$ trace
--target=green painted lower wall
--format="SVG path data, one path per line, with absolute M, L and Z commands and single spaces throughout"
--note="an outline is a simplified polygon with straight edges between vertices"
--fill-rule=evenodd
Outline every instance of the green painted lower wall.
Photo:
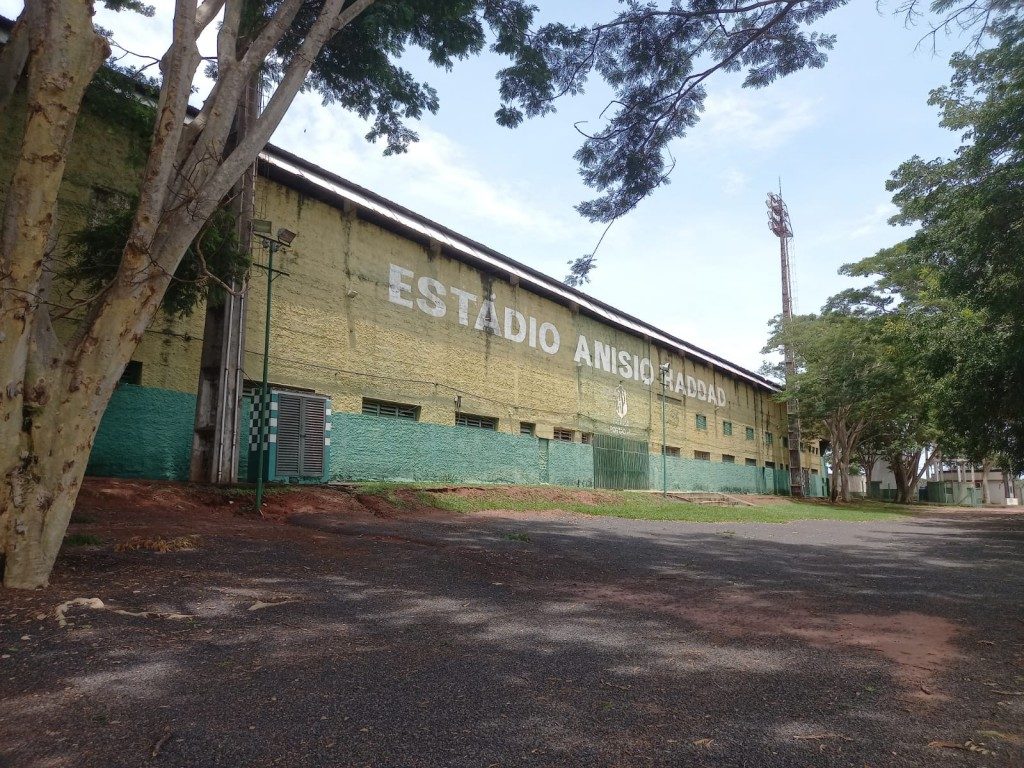
M 783 470 L 665 456 L 665 484 L 670 491 L 695 491 L 749 493 L 788 493 L 788 473 Z M 655 490 L 663 488 L 663 476 L 662 457 L 652 455 L 650 463 L 650 487 Z
M 97 432 L 87 470 L 90 475 L 184 480 L 188 479 L 196 400 L 194 395 L 170 390 L 122 384 L 115 390 Z
M 467 427 L 457 427 L 349 413 L 334 413 L 331 417 L 330 479 L 335 480 L 361 480 L 407 482 L 550 484 L 573 487 L 594 487 L 592 446 L 509 434 Z M 117 388 L 101 423 L 87 470 L 94 475 L 187 480 L 195 406 L 194 394 L 125 384 Z M 669 490 L 751 493 L 788 493 L 788 472 L 768 468 L 666 457 Z M 662 488 L 661 456 L 650 456 L 650 488 Z M 240 437 L 240 479 L 246 480 L 247 428 Z M 247 426 L 251 403 L 247 397 L 242 403 L 242 424 Z M 824 484 L 812 478 L 810 493 L 821 496 Z
M 587 445 L 551 440 L 549 444 L 548 467 L 548 482 L 555 485 L 585 487 L 593 487 L 594 480 L 593 450 L 591 445 Z
M 541 483 L 538 442 L 535 438 L 508 434 L 470 427 L 454 427 L 351 413 L 334 413 L 332 417 L 330 478 L 336 480 L 372 480 L 463 483 L 468 482 L 536 484 Z

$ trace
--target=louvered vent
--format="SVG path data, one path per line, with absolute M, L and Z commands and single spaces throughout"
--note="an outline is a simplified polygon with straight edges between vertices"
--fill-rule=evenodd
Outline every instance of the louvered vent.
M 302 408 L 302 415 L 301 422 L 302 428 L 301 443 L 302 447 L 301 466 L 303 476 L 320 476 L 324 474 L 326 411 L 326 400 L 316 397 L 304 397 L 301 402 Z
M 280 476 L 300 474 L 302 443 L 302 414 L 304 397 L 283 392 L 278 395 L 277 426 L 277 445 L 276 474 Z M 323 442 L 321 430 L 321 443 Z

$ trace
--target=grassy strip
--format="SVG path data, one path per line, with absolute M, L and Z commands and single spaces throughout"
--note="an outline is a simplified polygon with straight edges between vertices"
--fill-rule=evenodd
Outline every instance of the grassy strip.
M 914 513 L 912 509 L 878 502 L 861 502 L 849 505 L 832 505 L 814 502 L 800 502 L 784 499 L 763 506 L 743 507 L 721 507 L 689 503 L 651 493 L 601 492 L 601 500 L 596 503 L 548 500 L 540 497 L 533 499 L 513 497 L 496 488 L 494 492 L 467 498 L 453 493 L 417 492 L 417 497 L 422 503 L 446 510 L 465 513 L 493 509 L 517 511 L 560 510 L 584 514 L 648 520 L 669 520 L 695 522 L 749 522 L 782 523 L 796 520 L 817 519 L 849 521 L 895 520 Z
M 68 547 L 83 546 L 102 546 L 104 543 L 102 539 L 94 535 L 88 534 L 83 534 L 71 533 L 64 536 L 63 545 Z

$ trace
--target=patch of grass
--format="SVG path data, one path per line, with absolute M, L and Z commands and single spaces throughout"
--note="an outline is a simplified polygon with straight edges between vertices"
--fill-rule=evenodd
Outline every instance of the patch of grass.
M 152 537 L 133 536 L 115 546 L 115 551 L 123 552 L 143 550 L 157 552 L 168 552 L 190 550 L 196 549 L 199 545 L 200 538 L 197 534 L 178 537 L 166 538 L 160 536 Z
M 67 534 L 64 538 L 63 542 L 64 546 L 74 547 L 77 546 L 102 546 L 104 543 L 102 539 L 94 535 L 88 534 Z
M 903 506 L 872 501 L 861 501 L 847 506 L 809 501 L 796 501 L 785 498 L 762 506 L 721 507 L 695 504 L 664 497 L 656 493 L 601 491 L 601 501 L 590 503 L 579 501 L 555 501 L 541 497 L 523 499 L 521 494 L 511 495 L 498 488 L 493 491 L 466 497 L 453 493 L 420 492 L 423 502 L 444 510 L 465 513 L 493 509 L 517 511 L 558 510 L 593 515 L 652 520 L 673 520 L 693 522 L 750 522 L 779 523 L 808 519 L 821 519 L 847 521 L 891 520 L 914 514 L 913 510 Z
M 508 533 L 503 535 L 503 538 L 508 540 L 526 543 L 528 543 L 531 541 L 528 535 L 523 533 Z
M 254 499 L 256 491 L 255 485 L 249 486 L 243 486 L 218 487 L 213 489 L 221 495 L 230 499 L 242 499 L 247 500 Z M 296 484 L 274 484 L 264 486 L 264 497 L 292 492 L 303 486 Z
M 398 491 L 410 489 L 408 485 L 399 483 L 389 482 L 370 482 L 372 483 L 359 484 L 357 492 L 360 495 L 376 496 L 385 500 L 393 506 L 400 508 L 408 506 L 406 501 L 398 496 Z

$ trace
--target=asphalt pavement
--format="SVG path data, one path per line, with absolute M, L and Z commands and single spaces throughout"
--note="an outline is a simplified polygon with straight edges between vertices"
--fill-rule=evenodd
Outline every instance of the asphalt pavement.
M 196 551 L 167 553 L 85 550 L 62 555 L 50 591 L 0 595 L 0 765 L 14 768 L 78 766 L 467 766 L 751 766 L 1024 766 L 1024 517 L 995 515 L 944 516 L 887 523 L 694 524 L 561 515 L 434 516 L 356 520 L 312 512 L 292 517 L 289 525 L 249 524 L 245 531 L 207 536 Z M 69 606 L 64 628 L 53 614 L 58 604 L 77 597 L 102 599 L 105 607 Z

